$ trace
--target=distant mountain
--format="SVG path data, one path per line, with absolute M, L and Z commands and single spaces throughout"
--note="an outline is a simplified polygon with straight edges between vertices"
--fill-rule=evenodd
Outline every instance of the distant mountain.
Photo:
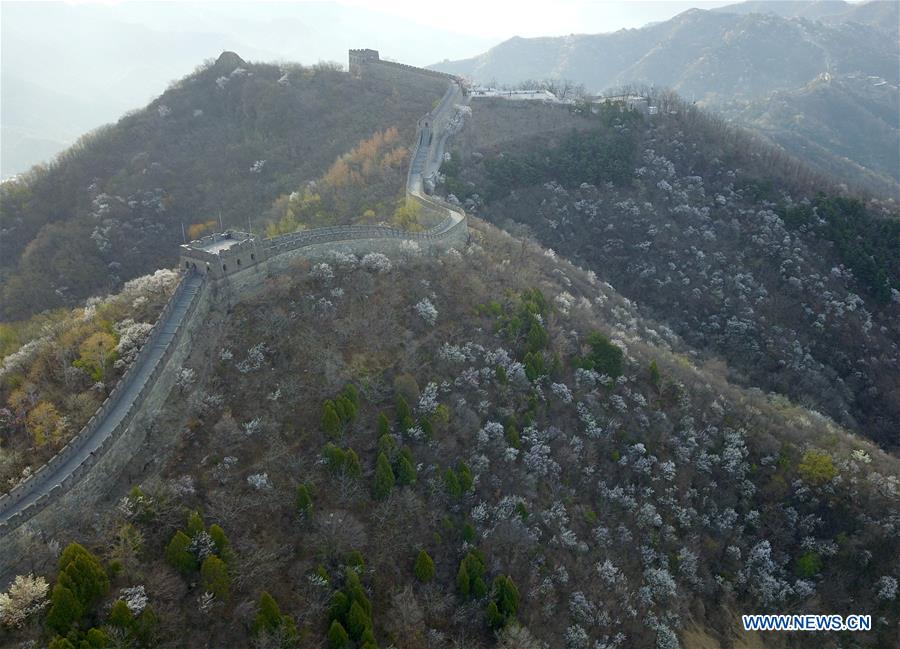
M 764 13 L 772 14 L 787 18 L 802 18 L 812 20 L 821 20 L 825 22 L 856 22 L 896 31 L 900 9 L 900 4 L 892 0 L 872 0 L 860 3 L 851 3 L 840 0 L 749 0 L 737 4 L 724 6 L 713 10 L 717 12 L 739 14 Z
M 712 9 L 717 12 L 738 14 L 769 13 L 787 18 L 802 18 L 817 20 L 827 17 L 841 15 L 851 10 L 854 5 L 843 0 L 747 0 L 747 1 Z
M 463 75 L 478 83 L 517 84 L 531 79 L 566 78 L 584 84 L 591 93 L 632 84 L 670 87 L 686 98 L 717 110 L 739 104 L 751 106 L 744 124 L 755 128 L 772 92 L 796 96 L 794 100 L 781 99 L 781 109 L 770 114 L 777 121 L 759 129 L 790 150 L 822 168 L 817 150 L 812 157 L 799 143 L 803 138 L 819 143 L 829 161 L 825 166 L 845 179 L 868 186 L 870 190 L 900 197 L 900 162 L 895 155 L 876 165 L 862 143 L 849 147 L 840 139 L 832 145 L 832 136 L 847 131 L 846 116 L 864 120 L 852 128 L 886 137 L 885 144 L 895 143 L 900 136 L 896 118 L 871 122 L 870 93 L 861 86 L 880 84 L 895 95 L 900 76 L 897 27 L 890 31 L 848 21 L 831 24 L 799 18 L 786 18 L 773 14 L 689 10 L 668 21 L 633 30 L 622 30 L 611 34 L 577 35 L 555 38 L 513 38 L 474 58 L 438 63 L 433 68 Z M 823 110 L 831 93 L 819 91 L 815 115 L 806 116 L 808 86 L 823 76 L 848 78 L 855 74 L 854 90 L 835 93 L 835 101 L 852 104 L 862 100 L 861 106 L 840 105 Z M 866 5 L 852 8 L 853 12 L 874 11 Z M 872 181 L 869 175 L 886 176 L 887 181 Z

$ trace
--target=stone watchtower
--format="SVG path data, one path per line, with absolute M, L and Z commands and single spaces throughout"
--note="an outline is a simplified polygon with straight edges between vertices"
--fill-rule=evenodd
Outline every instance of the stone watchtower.
M 349 52 L 349 70 L 350 74 L 357 77 L 361 76 L 363 67 L 366 63 L 380 60 L 378 51 L 370 49 L 351 49 Z
M 233 230 L 222 233 L 215 233 L 181 246 L 180 266 L 187 271 L 192 271 L 218 278 L 222 278 L 244 269 L 255 265 L 266 259 L 267 251 L 261 240 L 250 234 Z

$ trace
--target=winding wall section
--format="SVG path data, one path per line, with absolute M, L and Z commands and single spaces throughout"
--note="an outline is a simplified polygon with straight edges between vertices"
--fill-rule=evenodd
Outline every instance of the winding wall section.
M 339 226 L 302 231 L 256 242 L 251 248 L 263 254 L 254 254 L 241 265 L 224 272 L 224 264 L 219 263 L 215 273 L 206 273 L 189 264 L 136 359 L 86 426 L 46 464 L 0 499 L 0 538 L 6 536 L 75 487 L 126 431 L 154 388 L 169 391 L 172 382 L 159 380 L 179 344 L 190 345 L 190 331 L 204 315 L 198 306 L 220 298 L 222 282 L 233 288 L 241 284 L 241 279 L 269 275 L 294 257 L 312 255 L 325 249 L 348 246 L 358 251 L 373 250 L 392 251 L 392 245 L 410 241 L 427 250 L 439 251 L 465 244 L 468 236 L 465 214 L 458 207 L 442 202 L 424 191 L 425 180 L 437 172 L 457 102 L 462 98 L 462 88 L 456 78 L 444 76 L 449 82 L 448 90 L 433 110 L 419 121 L 407 179 L 407 198 L 419 204 L 428 221 L 437 224 L 422 232 L 410 232 L 381 226 Z M 376 59 L 365 62 L 359 71 L 364 74 L 380 72 L 383 67 L 392 74 L 428 74 L 432 72 Z M 206 253 L 210 255 L 203 268 L 213 268 L 211 261 L 221 262 L 221 255 Z M 242 243 L 236 250 L 252 249 Z M 153 417 L 154 411 L 143 415 Z

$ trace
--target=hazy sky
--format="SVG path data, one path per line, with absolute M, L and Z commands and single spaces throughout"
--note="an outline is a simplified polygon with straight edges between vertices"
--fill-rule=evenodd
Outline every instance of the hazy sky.
M 378 2 L 359 0 L 342 0 L 341 4 L 364 6 L 397 16 L 403 16 L 430 26 L 487 38 L 498 41 L 514 36 L 554 36 L 575 33 L 595 33 L 613 31 L 624 28 L 636 28 L 651 22 L 662 21 L 693 7 L 710 8 L 732 4 L 732 2 L 710 1 L 691 2 L 682 0 L 635 0 L 623 2 L 607 2 L 584 0 L 507 1 L 459 0 L 423 4 L 414 0 L 385 0 Z
M 399 32 L 389 34 L 397 46 L 397 53 L 385 48 L 387 57 L 404 55 L 407 62 L 422 65 L 442 59 L 473 55 L 494 44 L 513 36 L 552 36 L 576 33 L 596 33 L 643 26 L 649 22 L 662 21 L 693 7 L 712 8 L 732 3 L 719 0 L 628 0 L 615 2 L 591 0 L 451 0 L 424 2 L 416 0 L 337 0 L 329 3 L 320 0 L 245 2 L 160 2 L 109 0 L 102 2 L 68 1 L 66 5 L 80 9 L 82 13 L 146 26 L 150 29 L 177 32 L 198 30 L 221 31 L 225 22 L 230 23 L 228 33 L 255 46 L 262 46 L 251 31 L 254 22 L 305 19 L 316 22 L 323 38 L 320 49 L 306 48 L 307 58 L 312 60 L 336 58 L 328 43 L 343 43 L 345 35 L 369 28 L 373 41 L 386 34 L 385 23 L 391 19 L 398 21 L 398 27 L 411 24 L 458 38 L 429 39 L 429 47 L 410 54 Z M 240 34 L 241 20 L 247 20 L 248 33 Z M 280 49 L 278 39 L 270 45 Z M 52 5 L 43 10 L 53 14 Z
M 729 2 L 669 0 L 601 2 L 586 0 L 381 0 L 316 0 L 285 2 L 161 2 L 109 0 L 102 2 L 0 2 L 0 176 L 22 171 L 35 162 L 49 158 L 86 131 L 119 118 L 127 110 L 139 108 L 164 91 L 167 85 L 225 50 L 233 50 L 249 61 L 286 61 L 307 64 L 331 60 L 346 65 L 348 48 L 378 49 L 383 57 L 421 66 L 445 60 L 472 57 L 509 38 L 609 32 L 666 20 L 692 7 L 711 9 Z

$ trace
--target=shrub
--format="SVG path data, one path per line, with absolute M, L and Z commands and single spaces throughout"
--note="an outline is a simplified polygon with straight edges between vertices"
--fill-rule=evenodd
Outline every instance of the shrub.
M 814 485 L 820 485 L 829 482 L 837 475 L 837 471 L 833 463 L 831 456 L 826 453 L 809 449 L 804 455 L 801 461 L 798 465 L 798 472 L 803 480 Z
M 621 348 L 615 345 L 605 336 L 598 332 L 593 332 L 588 335 L 586 340 L 590 350 L 587 355 L 576 360 L 575 365 L 584 369 L 593 370 L 617 379 L 622 373 L 623 352 Z
M 362 554 L 358 549 L 349 553 L 346 560 L 346 565 L 359 569 L 364 568 L 365 564 L 364 558 Z
M 795 566 L 795 571 L 798 576 L 804 578 L 812 577 L 820 572 L 823 567 L 823 562 L 821 557 L 817 552 L 809 551 L 800 556 L 796 561 Z
M 414 565 L 414 572 L 419 581 L 423 583 L 427 583 L 433 579 L 435 572 L 435 565 L 432 559 L 424 549 L 419 552 Z
M 0 594 L 0 624 L 9 627 L 17 628 L 23 625 L 29 617 L 43 609 L 45 605 L 49 586 L 43 577 L 30 575 L 18 575 L 10 586 L 8 592 Z

